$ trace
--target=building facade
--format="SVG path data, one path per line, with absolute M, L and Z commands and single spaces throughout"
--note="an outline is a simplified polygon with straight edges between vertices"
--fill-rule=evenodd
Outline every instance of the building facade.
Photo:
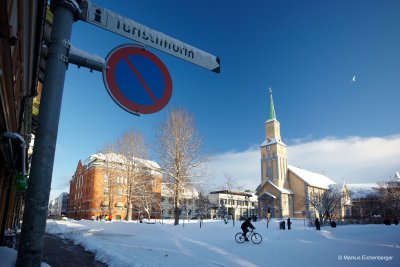
M 34 122 L 32 116 L 32 105 L 33 99 L 38 93 L 38 88 L 41 84 L 38 77 L 39 63 L 41 56 L 43 29 L 47 0 L 22 1 L 12 0 L 0 0 L 0 246 L 4 240 L 4 231 L 9 228 L 20 227 L 21 216 L 23 211 L 29 160 L 27 149 L 30 140 L 31 134 L 35 132 Z
M 188 188 L 181 189 L 180 196 L 179 205 L 180 211 L 181 209 L 180 217 L 185 218 L 190 218 L 196 216 L 196 212 L 199 208 L 198 202 L 199 200 L 199 192 L 195 188 L 191 187 L 186 187 Z M 161 203 L 161 207 L 162 217 L 167 219 L 174 218 L 174 197 L 172 193 L 168 189 L 165 185 L 162 186 Z
M 235 220 L 239 220 L 244 217 L 249 217 L 253 216 L 258 215 L 258 203 L 257 196 L 253 192 L 249 191 L 242 192 L 229 190 L 221 190 L 219 191 L 214 191 L 209 193 L 208 198 L 210 202 L 210 207 L 211 218 L 221 218 L 227 215 L 231 218 L 234 218 Z
M 148 218 L 160 218 L 160 207 L 161 185 L 162 177 L 158 164 L 153 161 L 136 158 L 132 160 L 127 160 L 124 156 L 112 153 L 106 154 L 98 153 L 89 157 L 84 164 L 79 160 L 77 168 L 70 182 L 70 190 L 68 208 L 68 217 L 76 219 L 99 219 L 112 214 L 113 220 L 126 220 L 137 219 L 141 217 Z
M 381 223 L 387 220 L 394 222 L 395 220 L 399 221 L 400 217 L 400 175 L 396 171 L 394 179 L 385 182 L 366 184 L 354 184 L 348 185 L 352 203 L 350 216 L 349 217 L 351 223 Z
M 280 123 L 276 118 L 275 109 L 272 96 L 272 91 L 270 88 L 269 107 L 269 113 L 267 121 L 265 123 L 265 140 L 261 145 L 261 182 L 256 191 L 258 198 L 260 216 L 264 219 L 269 210 L 272 217 L 303 217 L 305 213 L 309 218 L 318 216 L 316 212 L 309 202 L 310 196 L 315 195 L 319 195 L 329 188 L 329 186 L 335 184 L 331 179 L 324 175 L 312 172 L 289 165 L 287 157 L 287 147 L 282 140 L 280 130 Z
M 65 216 L 67 215 L 68 197 L 69 197 L 68 193 L 64 192 L 62 193 L 52 201 L 49 204 L 49 215 L 56 216 Z

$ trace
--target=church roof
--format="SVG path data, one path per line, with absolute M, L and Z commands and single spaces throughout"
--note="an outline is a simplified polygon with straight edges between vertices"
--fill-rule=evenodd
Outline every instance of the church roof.
M 263 192 L 265 193 L 261 194 L 259 198 L 267 197 L 271 197 L 275 199 L 277 199 L 275 198 L 277 197 L 272 194 L 268 192 Z
M 282 193 L 289 194 L 294 194 L 293 191 L 289 190 L 291 189 L 281 188 L 277 186 L 273 183 L 270 181 L 267 182 L 270 184 Z
M 268 120 L 266 121 L 272 120 L 276 120 L 276 117 L 275 110 L 273 101 L 272 92 L 271 86 L 269 89 L 270 95 L 270 102 L 269 109 Z
M 316 173 L 306 170 L 289 165 L 288 164 L 288 169 L 298 176 L 301 179 L 309 185 L 315 187 L 326 189 L 328 189 L 330 184 L 331 185 L 336 183 L 335 182 L 331 180 L 331 179 L 324 175 Z
M 269 184 L 275 188 L 282 193 L 287 194 L 294 194 L 294 192 L 289 189 L 283 188 L 281 188 L 277 186 L 269 180 L 267 180 L 265 181 L 258 186 L 256 190 L 258 192 L 262 187 L 263 189 L 264 185 L 268 183 Z

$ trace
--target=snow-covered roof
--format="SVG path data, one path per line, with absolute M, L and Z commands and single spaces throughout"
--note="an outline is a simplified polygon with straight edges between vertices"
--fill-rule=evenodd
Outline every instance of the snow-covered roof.
M 331 179 L 324 175 L 316 173 L 296 167 L 289 165 L 288 164 L 288 169 L 298 176 L 301 179 L 309 185 L 315 187 L 326 189 L 328 189 L 330 184 L 331 185 L 336 183 L 335 182 L 331 180 Z
M 350 195 L 352 199 L 365 198 L 369 195 L 373 194 L 375 192 L 374 188 L 378 188 L 379 187 L 378 184 L 374 183 L 365 183 L 361 184 L 347 184 L 347 188 L 349 189 L 350 193 Z
M 272 185 L 272 186 L 278 190 L 282 193 L 289 194 L 294 194 L 293 191 L 289 190 L 291 189 L 281 188 L 279 187 L 275 185 L 275 184 L 268 180 L 267 182 Z
M 261 194 L 259 198 L 263 198 L 263 196 L 269 196 L 275 199 L 277 199 L 275 198 L 277 197 L 272 194 L 267 192 L 263 192 L 265 193 Z
M 124 155 L 113 153 L 109 153 L 105 154 L 101 153 L 97 153 L 97 154 L 90 155 L 88 159 L 86 161 L 88 165 L 92 163 L 97 159 L 101 159 L 99 160 L 114 162 L 123 164 L 126 163 L 126 159 Z M 147 167 L 151 169 L 160 169 L 160 167 L 155 161 L 138 158 L 134 157 L 132 161 L 142 164 Z
M 180 197 L 185 198 L 191 198 L 196 197 L 196 199 L 199 195 L 199 191 L 195 188 L 193 186 L 189 186 L 185 188 L 184 188 L 183 192 L 180 193 Z M 170 197 L 174 195 L 172 193 L 170 187 L 168 187 L 168 184 L 162 183 L 161 186 L 161 195 Z
M 263 147 L 269 145 L 278 143 L 284 145 L 286 145 L 280 140 L 275 139 L 277 138 L 267 138 L 261 145 L 260 147 Z
M 265 121 L 265 124 L 269 122 L 276 121 L 278 120 L 276 119 L 269 119 Z
M 281 188 L 277 186 L 269 180 L 266 180 L 257 187 L 256 191 L 258 191 L 267 183 L 271 185 L 275 188 L 282 193 L 287 194 L 295 194 L 290 189 L 282 188 Z

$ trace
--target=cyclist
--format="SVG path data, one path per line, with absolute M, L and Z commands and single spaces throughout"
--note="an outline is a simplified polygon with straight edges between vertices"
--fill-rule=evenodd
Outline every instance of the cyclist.
M 253 218 L 249 217 L 242 223 L 241 228 L 243 232 L 243 236 L 245 237 L 245 241 L 249 241 L 246 235 L 246 234 L 249 230 L 247 229 L 250 228 L 254 230 L 255 228 L 251 223 L 251 219 Z

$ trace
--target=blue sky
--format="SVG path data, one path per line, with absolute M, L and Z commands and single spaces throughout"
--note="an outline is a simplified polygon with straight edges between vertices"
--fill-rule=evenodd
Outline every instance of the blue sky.
M 126 130 L 135 129 L 141 132 L 151 144 L 154 139 L 156 126 L 165 118 L 165 111 L 171 107 L 184 107 L 194 114 L 198 128 L 205 141 L 205 148 L 214 156 L 208 184 L 219 186 L 224 172 L 251 189 L 260 182 L 259 146 L 264 140 L 264 125 L 268 109 L 268 86 L 272 87 L 277 118 L 280 122 L 283 140 L 289 147 L 289 164 L 326 174 L 339 183 L 344 177 L 348 183 L 370 182 L 386 179 L 400 168 L 400 152 L 396 147 L 400 142 L 399 104 L 400 94 L 400 1 L 260 1 L 185 1 L 181 0 L 117 1 L 93 0 L 94 3 L 219 57 L 221 61 L 221 73 L 217 74 L 151 48 L 147 48 L 162 60 L 169 69 L 173 84 L 172 98 L 166 109 L 154 114 L 137 117 L 128 113 L 115 104 L 106 91 L 101 73 L 70 65 L 66 76 L 53 177 L 51 198 L 67 187 L 79 159 L 83 160 L 106 144 L 115 140 Z M 73 45 L 88 52 L 104 57 L 115 47 L 132 41 L 79 20 L 74 24 L 71 41 Z M 356 83 L 350 82 L 355 74 Z

